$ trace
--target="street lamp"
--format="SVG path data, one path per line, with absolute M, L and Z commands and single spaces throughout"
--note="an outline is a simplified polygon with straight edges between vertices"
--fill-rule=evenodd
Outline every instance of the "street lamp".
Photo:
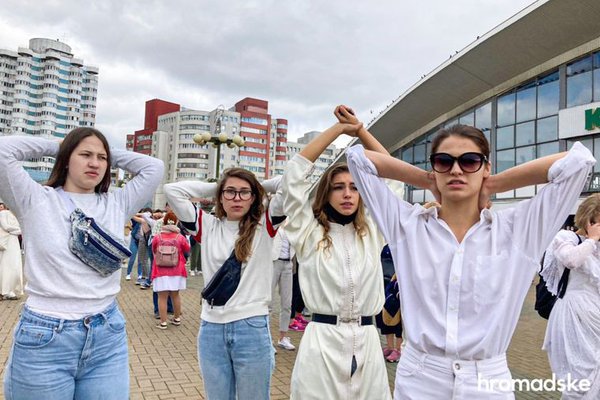
M 220 159 L 220 153 L 221 145 L 226 145 L 230 148 L 241 147 L 245 144 L 244 140 L 240 135 L 236 134 L 231 137 L 228 136 L 226 132 L 221 132 L 221 121 L 224 111 L 225 111 L 224 106 L 220 105 L 216 110 L 214 116 L 214 132 L 212 133 L 207 131 L 194 135 L 193 141 L 202 146 L 210 142 L 215 149 L 216 147 L 216 166 L 215 179 L 219 179 Z

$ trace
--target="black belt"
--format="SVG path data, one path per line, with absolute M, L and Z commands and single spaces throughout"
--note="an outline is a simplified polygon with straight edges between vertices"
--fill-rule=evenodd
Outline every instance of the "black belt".
M 312 322 L 317 322 L 334 325 L 338 325 L 338 320 L 342 323 L 359 323 L 359 318 L 342 318 L 334 315 L 330 315 L 314 313 L 312 315 Z M 373 316 L 360 316 L 360 324 L 362 326 L 369 325 L 373 325 Z
M 287 261 L 285 262 L 290 261 L 290 258 L 285 259 L 281 258 L 277 259 L 281 261 Z

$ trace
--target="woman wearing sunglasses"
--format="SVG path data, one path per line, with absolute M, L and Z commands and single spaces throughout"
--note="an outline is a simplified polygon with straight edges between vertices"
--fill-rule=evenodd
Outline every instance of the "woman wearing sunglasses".
M 207 398 L 211 400 L 264 400 L 270 399 L 270 382 L 274 361 L 274 355 L 268 323 L 268 307 L 271 302 L 271 280 L 273 273 L 273 264 L 271 259 L 272 241 L 278 226 L 284 219 L 279 195 L 274 196 L 266 207 L 266 192 L 274 193 L 281 178 L 274 178 L 260 184 L 253 173 L 241 168 L 231 168 L 224 171 L 218 183 L 210 183 L 195 181 L 178 182 L 165 185 L 164 189 L 168 202 L 183 225 L 201 246 L 204 282 L 205 288 L 233 252 L 241 267 L 241 276 L 238 287 L 224 305 L 217 306 L 203 299 L 198 344 L 199 364 Z M 214 216 L 195 206 L 192 200 L 214 197 L 216 201 Z
M 505 390 L 512 378 L 506 362 L 506 352 L 515 328 L 523 302 L 538 266 L 539 259 L 577 200 L 595 160 L 589 151 L 577 142 L 569 152 L 544 157 L 491 176 L 489 144 L 481 131 L 471 126 L 457 125 L 440 131 L 432 144 L 431 162 L 433 171 L 429 173 L 393 157 L 365 150 L 359 145 L 348 150 L 349 167 L 360 193 L 391 249 L 399 281 L 406 345 L 396 372 L 395 399 L 514 399 L 513 390 Z M 441 201 L 441 208 L 425 208 L 398 199 L 378 177 L 397 179 L 415 186 L 430 189 Z M 541 183 L 548 183 L 533 198 L 496 212 L 482 206 L 492 194 Z M 371 135 L 364 129 L 357 134 L 363 141 Z

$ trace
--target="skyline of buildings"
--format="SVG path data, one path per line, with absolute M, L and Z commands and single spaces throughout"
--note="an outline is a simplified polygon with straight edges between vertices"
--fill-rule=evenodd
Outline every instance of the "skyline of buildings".
M 0 49 L 0 135 L 34 135 L 59 140 L 74 128 L 87 126 L 92 128 L 95 124 L 99 67 L 86 65 L 83 60 L 75 57 L 70 46 L 58 40 L 43 38 L 31 38 L 28 47 L 18 47 L 16 51 L 8 49 Z M 43 181 L 47 179 L 54 163 L 54 159 L 48 156 L 33 160 L 28 160 L 23 163 L 24 167 L 36 181 Z
M 176 103 L 155 99 L 146 101 L 144 128 L 126 136 L 127 149 L 157 157 L 165 162 L 165 175 L 153 199 L 153 204 L 160 205 L 166 203 L 163 188 L 164 183 L 186 180 L 210 180 L 216 178 L 217 154 L 219 154 L 219 171 L 232 167 L 241 167 L 253 172 L 259 180 L 269 179 L 284 173 L 286 162 L 295 154 L 301 151 L 310 140 L 320 133 L 316 131 L 308 132 L 295 143 L 287 140 L 287 120 L 282 118 L 274 118 L 269 114 L 268 101 L 254 98 L 246 97 L 228 109 L 221 105 L 212 111 L 187 109 Z M 219 152 L 211 143 L 200 145 L 194 142 L 194 136 L 208 131 L 212 135 L 225 134 L 229 139 L 239 134 L 245 142 L 243 147 L 221 144 Z M 337 156 L 338 152 L 335 145 L 330 145 L 316 162 L 311 181 L 315 182 Z

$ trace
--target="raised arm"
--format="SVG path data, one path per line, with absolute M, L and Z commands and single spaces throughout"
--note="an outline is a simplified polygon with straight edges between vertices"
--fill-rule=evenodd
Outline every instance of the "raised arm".
M 30 207 L 34 207 L 37 199 L 37 195 L 42 193 L 43 187 L 32 179 L 22 166 L 21 162 L 30 159 L 44 157 L 56 157 L 59 146 L 59 142 L 41 138 L 22 136 L 5 136 L 0 138 L 0 197 L 17 216 L 22 216 Z
M 575 232 L 560 231 L 552 243 L 554 255 L 561 264 L 571 269 L 576 269 L 584 265 L 587 259 L 594 253 L 598 240 L 600 240 L 600 223 L 589 224 L 587 228 L 588 236 L 580 244 Z
M 162 161 L 156 158 L 135 152 L 111 148 L 112 167 L 119 168 L 132 173 L 135 175 L 133 179 L 127 183 L 123 189 L 113 192 L 115 196 L 122 205 L 126 213 L 128 218 L 145 205 L 152 197 L 163 177 L 164 165 Z
M 397 180 L 416 187 L 431 190 L 434 194 L 438 191 L 435 185 L 435 181 L 430 173 L 399 159 L 392 156 L 369 150 L 365 150 L 365 155 L 374 165 L 377 171 L 379 177 Z
M 551 166 L 558 160 L 566 156 L 567 152 L 559 153 L 539 158 L 506 170 L 496 175 L 492 175 L 488 178 L 484 180 L 484 184 L 481 190 L 490 195 L 531 185 L 548 183 L 548 172 Z
M 334 110 L 334 114 L 340 123 L 344 124 L 348 124 L 360 127 L 357 132 L 356 136 L 362 143 L 365 149 L 384 154 L 389 155 L 389 153 L 385 147 L 363 126 L 356 116 L 354 111 L 350 108 L 341 104 Z
M 177 216 L 191 234 L 195 234 L 199 232 L 201 228 L 197 225 L 198 219 L 198 211 L 191 200 L 195 198 L 213 198 L 216 194 L 217 184 L 197 181 L 183 181 L 164 185 L 164 191 L 168 202 Z

